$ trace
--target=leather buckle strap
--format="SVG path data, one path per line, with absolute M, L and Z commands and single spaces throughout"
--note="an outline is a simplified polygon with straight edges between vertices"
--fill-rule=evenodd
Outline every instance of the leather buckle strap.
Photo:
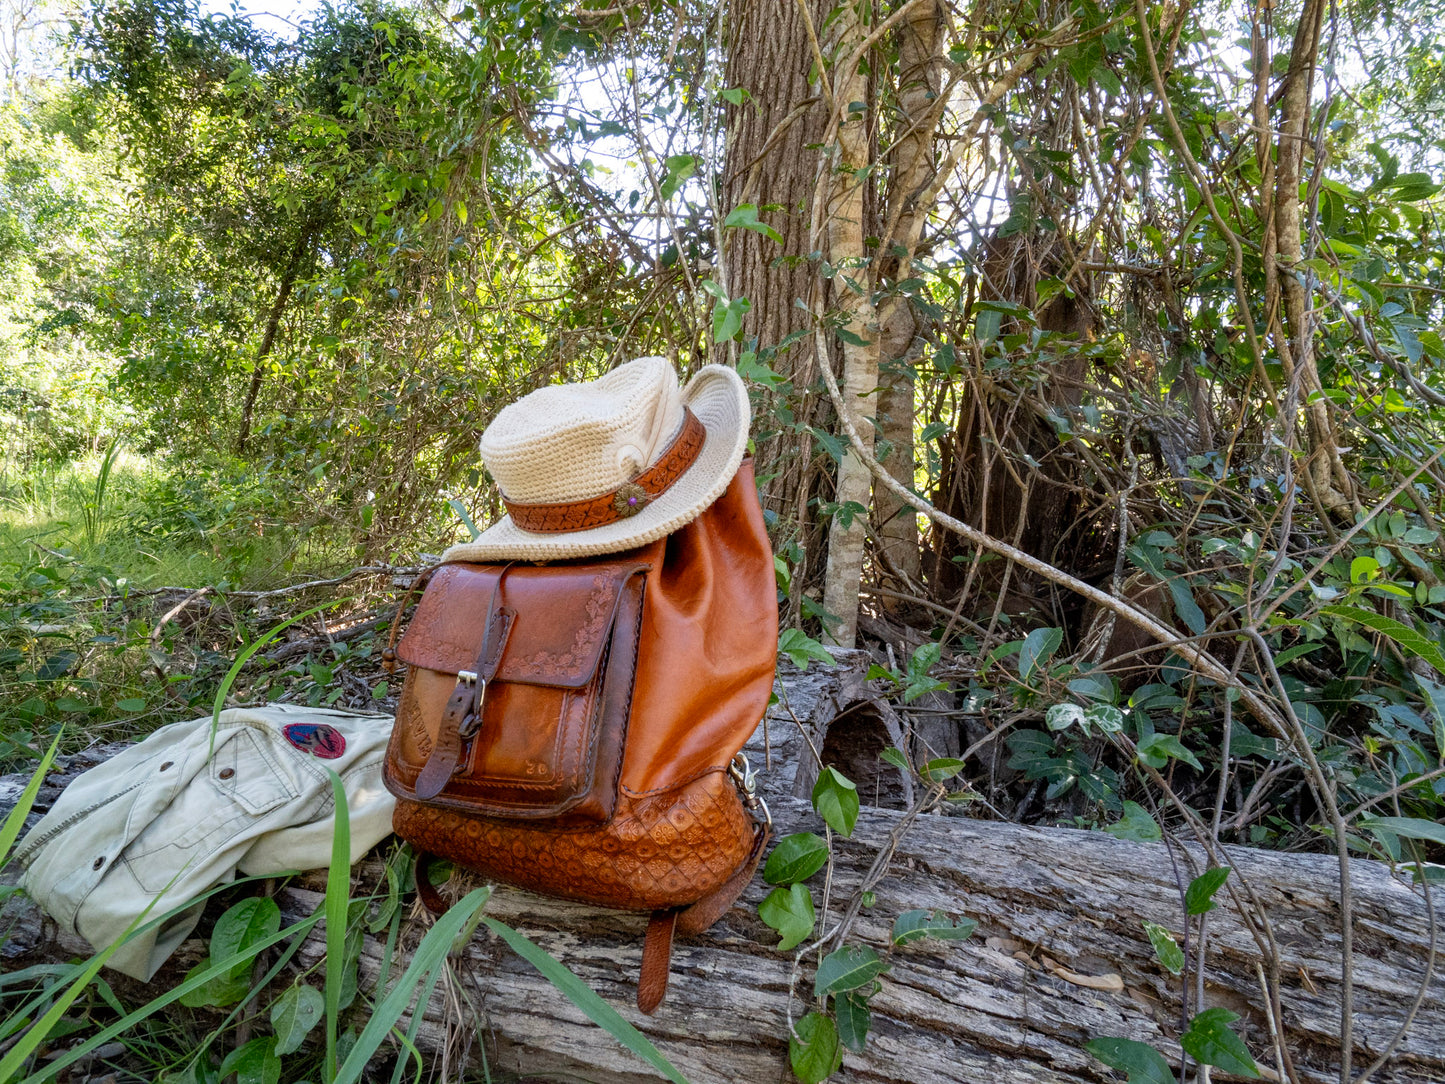
M 414 785 L 414 793 L 420 800 L 428 800 L 439 795 L 460 765 L 466 745 L 475 735 L 482 724 L 486 687 L 496 674 L 516 613 L 499 604 L 509 563 L 500 573 L 489 604 L 482 641 L 473 670 L 459 671 L 457 684 L 447 702 L 433 748 Z
M 678 435 L 652 466 L 611 492 L 580 501 L 549 503 L 524 503 L 502 500 L 515 525 L 523 530 L 539 533 L 566 533 L 593 529 L 634 516 L 667 491 L 695 462 L 705 443 L 706 429 L 690 408 L 684 407 L 684 423 Z

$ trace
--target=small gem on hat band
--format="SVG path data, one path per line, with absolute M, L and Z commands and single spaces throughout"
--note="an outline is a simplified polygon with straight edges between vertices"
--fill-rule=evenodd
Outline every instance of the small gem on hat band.
M 684 407 L 684 422 L 678 436 L 652 466 L 611 492 L 580 501 L 537 504 L 503 501 L 515 525 L 524 530 L 539 533 L 566 533 L 593 529 L 631 517 L 639 513 L 669 489 L 695 462 L 703 447 L 707 435 L 705 427 L 689 408 Z

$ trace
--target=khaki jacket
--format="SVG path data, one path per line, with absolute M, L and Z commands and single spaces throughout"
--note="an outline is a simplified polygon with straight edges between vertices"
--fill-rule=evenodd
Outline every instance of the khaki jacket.
M 278 704 L 222 711 L 209 759 L 211 716 L 163 727 L 141 742 L 75 779 L 20 845 L 15 857 L 26 867 L 21 885 L 61 926 L 81 936 L 99 952 L 114 943 L 154 899 L 148 921 L 238 874 L 261 875 L 324 867 L 330 862 L 334 820 L 333 794 L 326 768 L 336 771 L 344 782 L 350 816 L 350 860 L 354 862 L 391 832 L 392 799 L 381 783 L 382 762 L 393 718 Z M 147 981 L 195 927 L 203 907 L 200 903 L 122 945 L 107 965 L 133 977 Z

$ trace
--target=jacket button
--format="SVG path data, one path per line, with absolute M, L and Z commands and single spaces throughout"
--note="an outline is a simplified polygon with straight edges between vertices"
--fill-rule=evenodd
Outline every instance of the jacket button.
M 233 768 L 225 768 L 218 773 L 220 779 L 228 779 L 234 776 L 235 772 Z
M 163 772 L 167 770 L 173 766 L 174 761 L 166 761 L 160 766 L 159 770 Z
M 92 869 L 95 870 L 100 870 L 106 861 L 105 856 L 100 856 L 93 862 Z

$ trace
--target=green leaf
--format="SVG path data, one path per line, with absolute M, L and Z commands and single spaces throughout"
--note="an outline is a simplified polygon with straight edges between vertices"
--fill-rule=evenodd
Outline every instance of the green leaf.
M 734 339 L 740 332 L 744 315 L 751 309 L 751 302 L 745 298 L 735 298 L 726 302 L 719 300 L 715 305 L 713 315 L 713 334 L 715 343 L 722 343 Z
M 1173 735 L 1156 732 L 1141 740 L 1137 747 L 1140 759 L 1153 768 L 1160 769 L 1164 767 L 1168 758 L 1175 758 L 1188 764 L 1202 772 L 1202 766 L 1196 757 Z
M 859 813 L 860 803 L 856 785 L 831 766 L 822 769 L 812 792 L 812 802 L 815 809 L 831 829 L 845 837 L 850 837 Z
M 811 832 L 803 832 L 787 836 L 780 840 L 766 861 L 763 875 L 766 883 L 778 885 L 788 885 L 806 880 L 819 870 L 828 860 L 828 845 L 822 838 Z
M 1243 1041 L 1227 1026 L 1240 1017 L 1222 1006 L 1205 1010 L 1195 1015 L 1188 1031 L 1179 1039 L 1184 1051 L 1200 1063 L 1214 1066 L 1228 1073 L 1251 1078 L 1258 1078 L 1260 1074 L 1254 1061 Z
M 276 901 L 268 897 L 255 897 L 238 902 L 227 910 L 216 922 L 210 942 L 210 960 L 219 960 L 236 953 L 242 953 L 276 933 L 280 928 L 281 913 Z M 237 972 L 249 971 L 249 961 L 238 965 Z
M 1125 1038 L 1113 1037 L 1098 1037 L 1085 1044 L 1085 1049 L 1101 1062 L 1113 1069 L 1126 1072 L 1128 1084 L 1176 1084 L 1173 1073 L 1167 1061 L 1159 1052 L 1149 1045 Z
M 1200 635 L 1205 631 L 1207 624 L 1206 618 L 1195 600 L 1188 583 L 1177 575 L 1168 575 L 1165 579 L 1176 613 L 1193 635 Z
M 250 966 L 254 956 L 239 960 L 232 972 L 216 975 L 183 993 L 179 998 L 181 1005 L 192 1008 L 225 1007 L 236 1004 L 250 991 Z M 189 969 L 183 980 L 183 984 L 198 978 L 212 969 L 214 965 L 212 960 L 208 958 Z
M 1083 728 L 1087 734 L 1091 725 L 1098 727 L 1102 733 L 1117 733 L 1122 731 L 1124 723 L 1124 715 L 1121 709 L 1112 704 L 1102 703 L 1096 703 L 1088 706 L 1084 711 Z
M 817 661 L 826 665 L 833 665 L 835 661 L 831 655 L 821 643 L 809 637 L 799 629 L 793 628 L 784 631 L 779 637 L 778 646 L 779 653 L 784 655 L 800 670 L 806 670 L 810 660 Z
M 842 1050 L 836 1026 L 831 1017 L 815 1011 L 808 1014 L 796 1023 L 795 1034 L 789 1037 L 789 1057 L 793 1072 L 803 1084 L 819 1084 L 839 1069 L 842 1061 Z
M 1223 886 L 1231 871 L 1231 867 L 1214 867 L 1206 871 L 1191 882 L 1186 891 L 1185 900 L 1187 914 L 1192 916 L 1205 913 L 1214 909 L 1217 905 L 1213 898 L 1219 889 Z
M 1126 799 L 1123 803 L 1123 815 L 1119 821 L 1103 830 L 1116 838 L 1145 842 L 1159 841 L 1162 837 L 1161 829 L 1152 816 L 1141 805 Z
M 1144 921 L 1143 926 L 1161 964 L 1173 974 L 1179 975 L 1185 963 L 1183 954 L 1172 933 L 1164 927 L 1149 921 Z
M 870 946 L 844 946 L 827 955 L 819 965 L 815 981 L 815 996 L 821 997 L 838 992 L 856 989 L 870 982 L 887 969 L 887 965 Z
M 1366 608 L 1346 605 L 1334 605 L 1321 608 L 1324 614 L 1359 624 L 1391 639 L 1403 650 L 1424 660 L 1441 673 L 1445 673 L 1445 655 L 1435 641 L 1410 626 Z
M 871 1014 L 868 1007 L 868 996 L 861 990 L 844 992 L 836 997 L 834 1005 L 838 1035 L 843 1045 L 855 1053 L 860 1053 L 865 1049 L 867 1035 L 871 1024 Z
M 906 757 L 903 752 L 895 747 L 890 746 L 884 749 L 880 755 L 883 760 L 897 768 L 905 772 L 910 771 L 910 766 Z
M 281 1055 L 290 1054 L 299 1049 L 308 1034 L 320 1020 L 325 1010 L 324 996 L 312 986 L 299 982 L 292 986 L 272 1005 L 270 1017 L 276 1036 L 276 1054 Z
M 1049 730 L 1056 731 L 1064 730 L 1074 725 L 1084 726 L 1085 714 L 1084 709 L 1078 705 L 1071 703 L 1060 703 L 1049 706 L 1045 715 L 1045 723 Z
M 816 913 L 810 892 L 804 885 L 795 883 L 788 887 L 776 887 L 759 906 L 759 916 L 769 926 L 778 932 L 782 939 L 776 948 L 782 951 L 787 951 L 797 946 L 811 934 L 816 924 Z
M 1049 661 L 1062 643 L 1063 633 L 1060 628 L 1052 628 L 1033 629 L 1025 638 L 1019 652 L 1019 666 L 1020 680 L 1027 683 L 1036 668 L 1046 666 Z
M 221 1063 L 218 1075 L 223 1079 L 233 1073 L 237 1075 L 237 1084 L 278 1084 L 281 1072 L 281 1062 L 277 1052 L 277 1042 L 276 1037 L 269 1036 L 252 1040 L 229 1054 Z
M 670 199 L 686 181 L 696 173 L 697 165 L 697 158 L 690 154 L 668 156 L 665 162 L 666 174 L 660 186 L 662 200 Z
M 925 764 L 920 773 L 926 782 L 934 783 L 944 781 L 957 775 L 965 767 L 965 762 L 961 759 L 950 757 L 933 758 Z
M 627 1021 L 609 1004 L 564 965 L 518 931 L 488 916 L 482 921 L 526 961 L 531 964 L 580 1010 L 627 1049 L 642 1058 L 675 1084 L 687 1084 L 686 1080 L 646 1037 Z
M 895 945 L 904 945 L 926 938 L 933 938 L 941 940 L 965 940 L 977 929 L 977 920 L 961 916 L 956 923 L 946 915 L 940 912 L 919 909 L 907 911 L 899 915 L 892 928 L 891 939 Z
M 1378 833 L 1384 833 L 1396 836 L 1433 842 L 1445 845 L 1445 825 L 1421 818 L 1397 817 L 1368 817 L 1360 819 L 1359 826 L 1363 829 Z
M 130 713 L 144 711 L 147 705 L 147 701 L 142 698 L 127 698 L 116 701 L 115 706 L 118 710 Z
M 783 237 L 777 230 L 758 219 L 758 207 L 753 204 L 742 204 L 732 211 L 724 221 L 724 228 L 742 228 L 758 233 L 779 244 L 783 244 Z

